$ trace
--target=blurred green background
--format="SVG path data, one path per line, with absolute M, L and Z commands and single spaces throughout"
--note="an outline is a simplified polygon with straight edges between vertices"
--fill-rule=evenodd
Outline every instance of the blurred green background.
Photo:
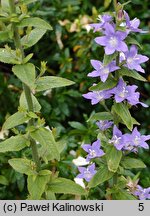
M 91 122 L 87 121 L 92 113 L 104 109 L 99 105 L 95 106 L 91 106 L 89 101 L 85 100 L 81 95 L 87 92 L 89 87 L 93 84 L 93 79 L 87 78 L 87 74 L 92 70 L 90 63 L 90 59 L 97 59 L 102 60 L 103 56 L 103 48 L 98 46 L 94 43 L 94 39 L 97 34 L 88 28 L 88 24 L 97 22 L 98 15 L 109 10 L 113 11 L 113 5 L 110 0 L 99 1 L 99 0 L 40 0 L 36 3 L 29 5 L 29 10 L 32 15 L 40 17 L 46 20 L 53 26 L 53 31 L 47 33 L 32 49 L 28 49 L 27 53 L 33 52 L 34 54 L 32 61 L 40 68 L 40 61 L 47 61 L 47 75 L 54 75 L 63 77 L 72 80 L 76 83 L 74 86 L 48 91 L 43 94 L 37 95 L 42 106 L 41 112 L 47 124 L 51 128 L 57 128 L 55 131 L 57 139 L 62 139 L 66 144 L 61 157 L 61 162 L 55 164 L 61 176 L 72 179 L 77 175 L 77 168 L 72 162 L 73 159 L 80 155 L 84 156 L 84 152 L 80 147 L 83 142 L 88 142 L 96 138 L 96 126 Z M 2 125 L 8 115 L 12 114 L 17 111 L 19 96 L 22 90 L 21 83 L 13 75 L 11 71 L 11 66 L 0 63 L 0 125 Z M 18 153 L 0 154 L 0 175 L 4 175 L 7 181 L 0 178 L 0 199 L 26 199 L 27 194 L 25 177 L 11 169 L 7 162 L 8 158 L 31 153 L 25 152 Z M 141 20 L 141 28 L 148 31 L 150 24 L 150 0 L 135 0 L 125 7 L 132 20 L 135 16 Z M 132 108 L 132 114 L 141 124 L 140 131 L 144 134 L 150 134 L 150 108 L 143 108 L 140 106 Z M 130 79 L 130 83 L 138 85 L 142 101 L 150 105 L 150 61 L 145 66 L 146 73 L 144 75 L 149 82 L 143 83 Z M 140 171 L 140 184 L 144 187 L 150 186 L 150 151 L 140 150 L 139 155 L 148 167 L 142 171 L 140 170 L 134 170 L 135 173 Z M 150 57 L 150 38 L 149 34 L 135 34 L 135 37 L 143 48 L 139 52 Z M 105 184 L 100 188 L 92 189 L 89 199 L 104 199 L 104 192 Z M 11 131 L 8 135 L 1 131 L 0 139 L 11 135 Z M 67 199 L 72 197 L 58 195 L 60 199 Z M 5 43 L 0 39 L 1 47 Z M 134 175 L 129 172 L 128 175 Z M 127 1 L 120 1 L 123 3 Z

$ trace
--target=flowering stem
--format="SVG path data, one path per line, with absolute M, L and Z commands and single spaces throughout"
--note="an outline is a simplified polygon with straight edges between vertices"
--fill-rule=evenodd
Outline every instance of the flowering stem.
M 12 25 L 12 28 L 14 41 L 16 48 L 21 50 L 22 59 L 23 59 L 25 55 L 24 56 L 24 51 L 22 46 L 21 43 L 20 34 L 19 36 L 18 28 L 14 22 Z M 33 105 L 32 96 L 30 88 L 25 84 L 23 82 L 23 87 L 25 94 L 26 99 L 28 107 L 28 111 L 34 112 Z M 40 167 L 40 162 L 37 149 L 36 143 L 32 138 L 31 140 L 32 156 L 35 163 L 36 163 L 37 169 L 41 168 Z M 9 4 L 11 13 L 13 14 L 17 13 L 16 12 L 15 0 L 9 0 Z M 34 119 L 30 119 L 28 125 L 30 126 L 34 126 Z

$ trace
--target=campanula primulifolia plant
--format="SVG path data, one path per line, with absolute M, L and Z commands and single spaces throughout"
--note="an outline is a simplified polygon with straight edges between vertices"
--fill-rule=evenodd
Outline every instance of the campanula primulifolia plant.
M 28 11 L 28 4 L 35 2 L 37 0 L 2 0 L 0 4 L 0 20 L 2 24 L 2 28 L 1 35 L 6 43 L 4 47 L 0 48 L 0 61 L 6 64 L 12 65 L 12 72 L 22 83 L 22 91 L 20 97 L 18 111 L 14 114 L 7 118 L 3 126 L 2 130 L 11 130 L 12 136 L 0 142 L 0 153 L 20 152 L 17 158 L 13 157 L 8 160 L 9 165 L 17 172 L 24 174 L 27 178 L 28 199 L 56 199 L 55 194 L 85 195 L 85 191 L 82 187 L 71 180 L 60 177 L 57 171 L 56 163 L 60 160 L 60 154 L 64 147 L 61 141 L 55 139 L 55 132 L 45 125 L 45 122 L 40 112 L 41 106 L 38 101 L 36 94 L 50 89 L 72 85 L 74 82 L 61 77 L 51 76 L 44 76 L 46 69 L 46 62 L 42 61 L 40 69 L 32 63 L 32 57 L 34 53 L 27 53 L 26 49 L 30 48 L 38 42 L 47 31 L 52 30 L 51 25 L 39 17 L 33 17 Z M 5 176 L 1 175 L 1 179 L 5 180 Z M 24 125 L 23 130 L 18 126 Z
M 141 147 L 146 150 L 150 148 L 147 142 L 150 138 L 150 135 L 142 135 L 139 131 L 137 125 L 141 125 L 131 115 L 130 111 L 133 106 L 139 106 L 141 105 L 146 108 L 148 107 L 146 104 L 141 102 L 140 95 L 137 85 L 132 85 L 128 82 L 126 77 L 130 77 L 142 81 L 147 81 L 140 73 L 145 73 L 142 63 L 148 62 L 148 57 L 140 54 L 138 50 L 140 46 L 135 39 L 135 34 L 145 34 L 147 32 L 140 29 L 140 20 L 136 18 L 130 19 L 128 14 L 124 9 L 126 4 L 121 4 L 114 1 L 115 12 L 110 12 L 99 15 L 98 22 L 90 25 L 94 31 L 100 34 L 94 40 L 97 45 L 104 48 L 104 59 L 91 59 L 91 64 L 94 70 L 87 75 L 93 78 L 97 77 L 99 81 L 98 84 L 94 82 L 88 93 L 83 94 L 83 98 L 90 100 L 92 105 L 102 104 L 106 111 L 93 114 L 89 120 L 94 121 L 98 128 L 98 135 L 92 143 L 85 143 L 80 147 L 87 153 L 86 160 L 88 163 L 83 167 L 81 162 L 78 168 L 79 172 L 77 178 L 85 180 L 85 187 L 89 190 L 99 185 L 99 187 L 107 181 L 107 184 L 105 196 L 106 199 L 150 199 L 150 188 L 142 188 L 137 181 L 140 181 L 137 175 L 131 177 L 126 175 L 126 170 L 145 168 L 145 165 L 142 160 L 138 159 L 138 152 Z M 136 153 L 136 157 L 132 156 Z

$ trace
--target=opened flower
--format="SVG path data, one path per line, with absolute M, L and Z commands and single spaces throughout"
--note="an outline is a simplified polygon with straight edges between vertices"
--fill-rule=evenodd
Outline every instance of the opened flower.
M 94 162 L 93 164 L 88 166 L 87 168 L 83 167 L 78 167 L 78 169 L 80 173 L 81 174 L 78 174 L 76 178 L 80 178 L 85 179 L 88 183 L 90 181 L 92 177 L 96 174 L 95 166 Z
M 139 185 L 137 185 L 137 189 L 133 192 L 134 195 L 139 197 L 140 200 L 143 200 L 150 199 L 150 187 L 148 188 L 143 188 Z
M 98 16 L 98 20 L 101 22 L 97 23 L 90 24 L 90 26 L 94 28 L 94 32 L 95 32 L 102 29 L 105 25 L 107 23 L 111 21 L 112 21 L 112 16 L 105 14 L 101 16 L 101 15 Z
M 112 96 L 112 92 L 109 90 L 104 90 L 102 91 L 97 91 L 89 92 L 85 94 L 83 94 L 83 97 L 87 99 L 90 99 L 91 100 L 91 104 L 94 105 L 105 99 L 107 99 L 111 97 Z
M 116 65 L 115 61 L 113 61 L 107 65 L 105 65 L 101 62 L 97 60 L 91 60 L 91 63 L 95 70 L 87 75 L 90 77 L 100 77 L 102 82 L 105 82 L 107 80 L 109 73 L 110 73 L 119 69 L 121 68 L 117 66 Z
M 118 150 L 122 150 L 123 146 L 124 146 L 124 142 L 122 132 L 118 129 L 116 125 L 114 125 L 113 132 L 113 136 L 111 140 L 109 140 L 109 143 L 113 144 L 116 148 Z
M 108 23 L 106 23 L 105 26 L 105 32 L 104 30 L 105 36 L 97 37 L 95 39 L 96 43 L 100 45 L 105 47 L 105 51 L 106 55 L 110 55 L 114 53 L 116 51 L 125 52 L 129 49 L 128 48 L 126 44 L 123 40 L 126 38 L 127 34 L 126 32 L 119 31 L 115 31 L 115 30 L 114 26 Z
M 82 147 L 88 154 L 86 160 L 89 161 L 93 158 L 100 157 L 104 155 L 106 153 L 102 152 L 104 151 L 100 149 L 101 145 L 100 144 L 100 140 L 98 140 L 92 143 L 94 144 L 90 145 L 91 144 L 86 144 L 82 145 Z
M 115 96 L 115 100 L 118 104 L 119 103 L 125 100 L 125 99 L 127 100 L 129 104 L 134 105 L 140 104 L 145 107 L 149 107 L 147 105 L 139 101 L 140 94 L 139 92 L 135 92 L 135 90 L 139 87 L 135 85 L 127 86 L 126 83 L 122 80 L 124 79 L 120 79 L 118 85 L 114 88 L 112 90 L 112 94 L 113 92 Z
M 99 120 L 101 121 L 96 122 L 96 124 L 102 132 L 103 131 L 104 131 L 112 126 L 113 122 L 112 121 L 104 120 Z
M 132 132 L 132 134 L 125 134 L 124 137 L 124 141 L 127 145 L 128 143 L 128 146 L 125 146 L 125 150 L 131 150 L 135 152 L 137 152 L 138 148 L 140 147 L 146 149 L 150 148 L 149 147 L 149 145 L 144 141 L 146 141 L 150 139 L 150 135 L 141 135 L 139 131 L 138 132 L 137 128 L 136 126 Z
M 145 73 L 144 69 L 140 66 L 140 64 L 145 62 L 148 61 L 149 58 L 143 55 L 137 54 L 137 47 L 134 45 L 132 45 L 129 51 L 125 52 L 126 64 L 125 66 L 132 70 L 135 69 L 135 70 L 140 72 Z

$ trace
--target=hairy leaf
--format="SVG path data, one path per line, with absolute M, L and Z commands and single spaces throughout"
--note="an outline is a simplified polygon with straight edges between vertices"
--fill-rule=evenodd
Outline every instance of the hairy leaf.
M 138 80 L 146 82 L 147 80 L 137 72 L 133 70 L 129 70 L 128 68 L 124 67 L 122 67 L 120 71 L 119 69 L 118 73 L 121 75 L 119 76 L 126 76 L 131 77 Z
M 45 128 L 40 128 L 32 132 L 30 133 L 32 134 L 30 134 L 32 138 L 41 144 L 41 151 L 43 154 L 47 159 L 48 160 L 56 159 L 59 160 L 60 158 L 60 154 L 57 148 L 57 145 L 55 140 L 51 131 L 50 131 Z
M 143 161 L 142 161 L 139 159 L 127 157 L 125 157 L 122 161 L 121 163 L 123 167 L 127 169 L 138 168 L 145 168 L 146 166 Z
M 58 178 L 56 179 L 55 179 L 49 184 L 48 189 L 49 190 L 52 192 L 57 193 L 70 194 L 81 195 L 85 195 L 86 193 L 86 192 L 82 187 L 71 180 L 63 178 Z
M 45 77 L 40 77 L 36 82 L 36 91 L 43 91 L 54 88 L 62 87 L 72 85 L 74 84 L 74 82 L 64 78 L 52 76 L 43 76 Z
M 22 158 L 14 158 L 9 160 L 8 161 L 8 162 L 13 168 L 14 169 L 18 172 L 23 173 L 21 174 L 31 175 L 35 175 L 36 173 L 36 167 L 34 162 L 30 160 Z
M 7 118 L 7 119 L 4 124 L 3 127 L 4 130 L 9 129 L 10 129 L 19 125 L 22 124 L 30 119 L 30 117 L 26 115 L 26 112 L 16 112 L 16 113 Z
M 28 17 L 30 18 L 26 18 L 21 21 L 18 25 L 18 27 L 20 27 L 33 26 L 38 28 L 40 29 L 51 30 L 52 30 L 52 28 L 49 23 L 48 23 L 42 19 L 37 17 Z
M 29 110 L 28 109 L 27 101 L 26 100 L 24 91 L 23 91 L 20 97 L 20 102 L 19 100 L 20 106 L 21 107 L 25 109 L 25 110 Z M 41 108 L 41 106 L 35 96 L 32 94 L 31 97 L 32 95 L 33 107 L 33 111 L 35 112 L 39 112 Z
M 18 151 L 19 151 L 29 145 L 29 140 L 28 140 L 22 135 L 15 135 L 17 136 L 12 136 L 4 141 L 0 142 L 0 152 Z
M 107 166 L 106 165 L 102 165 L 97 172 L 93 177 L 89 183 L 88 186 L 90 188 L 96 187 L 98 185 L 103 183 L 109 179 L 114 175 L 114 173 L 109 171 Z
M 100 120 L 112 120 L 113 119 L 113 115 L 112 117 L 111 113 L 107 112 L 100 112 L 93 114 L 89 119 L 88 121 L 90 121 L 97 120 L 95 121 Z
M 106 82 L 99 82 L 98 84 L 91 87 L 90 88 L 91 91 L 98 91 L 105 90 L 113 88 L 117 85 L 117 80 L 110 78 L 109 79 L 108 78 Z
M 27 182 L 28 190 L 30 194 L 30 199 L 36 200 L 40 200 L 43 193 L 44 193 L 46 185 L 48 182 L 50 178 L 50 175 L 32 175 L 28 176 Z
M 22 65 L 17 65 L 13 66 L 12 70 L 17 77 L 24 83 L 31 88 L 34 88 L 35 86 L 35 66 L 31 63 L 27 63 Z
M 36 28 L 32 30 L 29 34 L 30 35 L 25 35 L 21 40 L 21 42 L 24 47 L 24 49 L 26 49 L 33 46 L 34 45 L 41 39 L 46 32 L 46 31 L 47 30 L 43 29 Z
M 133 122 L 132 117 L 126 104 L 122 103 L 115 103 L 112 108 L 119 117 L 121 118 L 123 122 L 131 132 L 132 128 L 133 130 Z
M 120 160 L 121 162 L 122 152 L 117 150 L 113 145 L 109 145 L 111 146 L 107 146 L 106 153 L 106 158 L 109 171 L 114 172 L 116 172 L 119 166 Z
M 15 51 L 13 50 L 9 50 L 5 48 L 0 48 L 0 61 L 4 63 L 13 64 L 20 64 L 20 63 L 17 58 L 16 55 Z

